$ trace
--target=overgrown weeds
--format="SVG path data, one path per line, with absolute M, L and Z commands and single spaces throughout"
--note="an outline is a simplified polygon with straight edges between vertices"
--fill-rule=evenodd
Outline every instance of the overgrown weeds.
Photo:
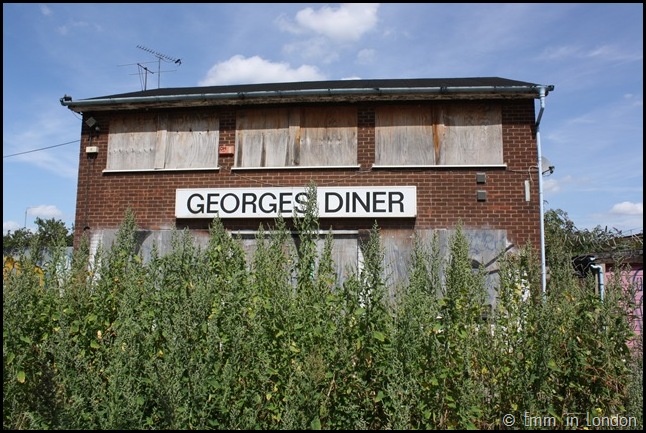
M 577 427 L 582 428 L 589 419 L 623 422 L 630 428 L 643 427 L 643 360 L 626 345 L 631 337 L 623 290 L 618 280 L 608 282 L 603 303 L 595 294 L 592 280 L 581 283 L 554 264 L 548 297 L 531 296 L 540 283 L 531 245 L 501 261 L 497 303 L 487 309 L 484 273 L 472 270 L 467 239 L 459 226 L 452 232 L 449 257 L 442 257 L 435 238 L 427 245 L 416 237 L 407 286 L 397 288 L 395 300 L 389 298 L 378 228 L 375 224 L 363 248 L 363 263 L 338 285 L 331 257 L 332 238 L 327 236 L 321 254 L 315 246 L 320 233 L 315 208 L 311 207 L 294 223 L 300 235 L 295 247 L 282 220 L 270 231 L 259 230 L 254 254 L 248 261 L 240 243 L 215 219 L 206 248 L 196 247 L 187 231 L 175 231 L 171 252 L 162 256 L 155 251 L 146 263 L 137 249 L 135 217 L 127 213 L 114 244 L 91 259 L 86 244 L 77 249 L 71 266 L 63 267 L 55 253 L 44 283 L 26 266 L 3 284 L 3 428 L 12 429 L 413 429 Z

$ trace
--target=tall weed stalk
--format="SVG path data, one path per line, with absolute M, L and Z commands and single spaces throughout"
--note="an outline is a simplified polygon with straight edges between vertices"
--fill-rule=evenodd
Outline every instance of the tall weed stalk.
M 504 429 L 503 416 L 510 413 L 518 420 L 514 428 L 528 428 L 526 414 L 552 418 L 558 427 L 563 427 L 569 413 L 633 416 L 633 428 L 643 427 L 643 364 L 638 340 L 631 349 L 627 343 L 633 339 L 626 305 L 631 301 L 618 278 L 607 282 L 604 301 L 595 292 L 595 280 L 573 278 L 569 254 L 557 244 L 550 252 L 550 283 L 545 297 L 541 295 L 537 260 L 530 244 L 500 261 L 495 305 L 486 308 L 487 291 L 484 270 L 471 268 L 468 239 L 459 225 L 450 235 L 448 256 L 441 255 L 437 235 L 427 243 L 415 235 L 408 282 L 392 291 L 385 274 L 384 251 L 376 223 L 361 246 L 363 260 L 339 285 L 332 259 L 333 237 L 321 232 L 314 203 L 315 186 L 310 185 L 305 212 L 294 221 L 295 239 L 281 218 L 271 227 L 259 227 L 254 253 L 248 258 L 241 243 L 216 219 L 211 223 L 209 243 L 198 248 L 188 231 L 173 231 L 170 251 L 162 256 L 155 247 L 147 261 L 142 259 L 134 216 L 128 211 L 112 245 L 100 246 L 92 258 L 86 240 L 77 249 L 69 267 L 61 253 L 53 253 L 42 274 L 26 256 L 21 271 L 9 274 L 3 284 L 3 428 L 8 429 Z

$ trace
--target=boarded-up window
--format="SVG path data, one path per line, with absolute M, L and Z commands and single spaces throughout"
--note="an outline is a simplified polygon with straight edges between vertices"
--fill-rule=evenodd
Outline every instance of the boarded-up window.
M 439 151 L 438 164 L 455 165 L 472 164 L 476 165 L 497 164 L 503 164 L 502 133 L 502 119 L 500 105 L 482 104 L 449 105 L 441 109 L 439 120 L 438 131 L 442 131 L 439 138 Z
M 360 264 L 360 251 L 358 234 L 354 233 L 336 233 L 332 232 L 332 247 L 330 253 L 331 263 L 336 275 L 336 284 L 340 286 L 346 281 L 349 276 L 356 272 Z M 254 254 L 257 248 L 259 235 L 256 231 L 245 233 L 237 233 L 233 235 L 239 239 L 246 254 L 247 262 L 252 263 Z M 291 254 L 297 259 L 298 246 L 300 242 L 298 234 L 293 233 L 287 241 L 285 245 L 286 253 Z M 323 257 L 326 239 L 328 232 L 322 232 L 316 240 L 317 254 L 319 259 Z M 265 232 L 265 236 L 269 236 L 269 232 Z M 268 237 L 265 241 L 269 242 Z
M 261 109 L 242 110 L 237 113 L 236 147 L 236 167 L 271 167 L 344 166 L 357 164 L 357 109 L 352 107 L 309 107 L 307 108 Z
M 390 106 L 377 108 L 375 121 L 376 165 L 488 165 L 503 164 L 502 131 L 502 120 L 500 104 L 468 103 L 425 106 Z
M 435 165 L 435 156 L 433 142 L 433 135 L 432 112 L 430 107 L 394 106 L 377 108 L 375 117 L 376 165 Z
M 107 170 L 195 169 L 217 168 L 218 160 L 219 119 L 213 115 L 190 113 L 169 115 L 128 115 L 113 117 L 110 123 L 110 133 L 108 143 L 108 157 Z
M 290 136 L 290 121 L 295 124 L 294 129 L 299 125 L 299 120 L 293 117 L 298 117 L 299 111 L 295 110 L 290 120 L 290 109 L 264 109 L 262 110 L 245 110 L 237 113 L 237 120 L 236 141 L 237 145 L 236 154 L 236 166 L 243 167 L 272 167 L 289 165 L 292 155 L 294 137 Z

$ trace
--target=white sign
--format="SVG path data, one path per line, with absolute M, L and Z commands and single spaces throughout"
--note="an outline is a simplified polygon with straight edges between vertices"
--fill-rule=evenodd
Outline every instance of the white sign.
M 295 213 L 303 213 L 307 199 L 307 188 L 220 188 L 176 189 L 176 218 L 183 218 L 254 218 L 292 217 Z M 416 186 L 376 187 L 317 187 L 318 217 L 323 218 L 355 218 L 376 217 L 383 218 L 416 217 Z

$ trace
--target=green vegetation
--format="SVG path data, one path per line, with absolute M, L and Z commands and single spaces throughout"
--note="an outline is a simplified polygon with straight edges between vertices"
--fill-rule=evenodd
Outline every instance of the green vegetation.
M 44 283 L 24 265 L 23 272 L 9 275 L 3 286 L 3 429 L 494 429 L 510 427 L 508 413 L 516 418 L 512 428 L 563 427 L 579 413 L 579 428 L 585 427 L 586 414 L 611 421 L 613 415 L 629 418 L 631 429 L 643 427 L 643 384 L 641 343 L 632 353 L 627 344 L 631 336 L 625 305 L 629 300 L 618 280 L 608 281 L 604 303 L 594 293 L 594 279 L 579 280 L 568 271 L 572 251 L 564 242 L 550 251 L 551 275 L 547 299 L 525 293 L 540 291 L 540 270 L 531 245 L 505 257 L 501 265 L 498 301 L 492 310 L 482 309 L 486 292 L 484 274 L 472 271 L 467 242 L 460 226 L 452 234 L 449 257 L 440 257 L 436 239 L 426 245 L 416 238 L 408 285 L 397 288 L 394 300 L 383 276 L 383 254 L 377 225 L 363 246 L 364 263 L 338 285 L 331 258 L 332 237 L 327 237 L 322 253 L 315 247 L 319 229 L 314 206 L 295 222 L 300 235 L 295 251 L 286 240 L 290 235 L 281 219 L 270 231 L 259 230 L 256 249 L 249 261 L 239 241 L 229 235 L 219 220 L 213 220 L 208 246 L 198 249 L 187 231 L 175 231 L 172 252 L 143 261 L 136 248 L 136 224 L 130 211 L 125 217 L 114 244 L 90 261 L 87 242 L 77 248 L 70 267 L 61 266 L 62 254 L 54 255 L 44 274 Z
M 73 246 L 73 230 L 68 230 L 64 222 L 55 218 L 45 219 L 38 217 L 34 220 L 37 227 L 35 234 L 24 227 L 13 232 L 9 232 L 3 236 L 3 254 L 9 254 L 10 255 L 19 254 L 25 250 L 34 247 L 38 250 L 52 246 L 59 246 L 62 241 L 65 246 Z

